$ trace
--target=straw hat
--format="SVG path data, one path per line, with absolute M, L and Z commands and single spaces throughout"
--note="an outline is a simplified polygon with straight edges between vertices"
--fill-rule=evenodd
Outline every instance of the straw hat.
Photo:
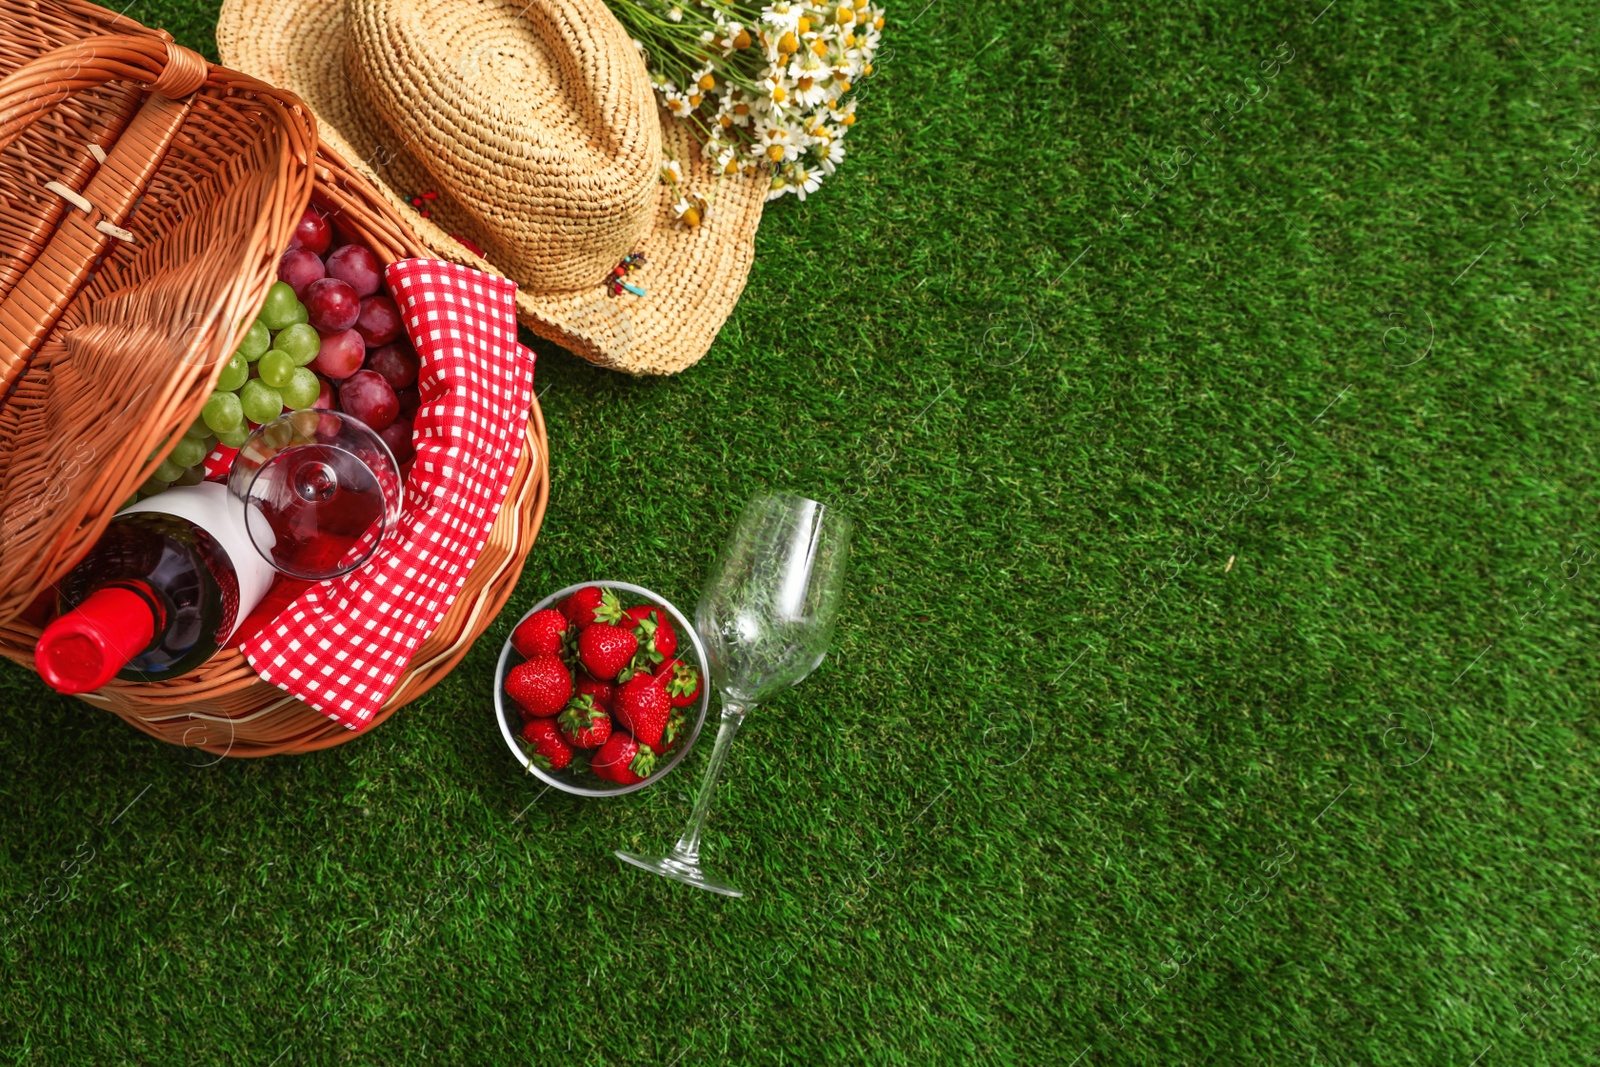
M 518 315 L 531 330 L 598 364 L 637 374 L 673 374 L 702 357 L 745 286 L 766 189 L 760 176 L 719 177 L 684 125 L 658 109 L 641 55 L 600 0 L 225 0 L 216 33 L 222 63 L 298 94 L 316 114 L 321 138 L 375 184 L 435 255 L 516 280 Z M 673 190 L 659 179 L 665 152 L 685 173 L 680 190 L 711 201 L 705 221 L 692 230 L 675 218 Z M 644 253 L 645 264 L 627 280 L 647 294 L 613 296 L 607 278 L 630 253 Z M 410 201 L 429 192 L 437 195 L 424 203 L 428 219 Z M 462 235 L 483 252 L 481 259 L 452 235 Z

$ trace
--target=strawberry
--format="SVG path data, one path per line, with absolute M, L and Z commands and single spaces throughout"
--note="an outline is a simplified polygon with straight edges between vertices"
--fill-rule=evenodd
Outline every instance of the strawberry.
M 673 657 L 662 663 L 656 670 L 655 679 L 665 690 L 673 707 L 678 708 L 689 706 L 701 698 L 701 682 L 699 670 Z
M 661 743 L 662 735 L 671 711 L 670 701 L 664 688 L 655 684 L 653 676 L 640 674 L 618 688 L 614 700 L 614 712 L 618 722 L 639 740 L 653 749 Z
M 660 743 L 648 747 L 658 756 L 665 755 L 675 744 L 681 735 L 686 721 L 685 717 L 680 711 L 673 709 L 670 713 L 663 729 Z
M 578 678 L 576 688 L 578 695 L 589 695 L 596 706 L 604 710 L 609 714 L 613 705 L 614 685 L 609 682 L 599 681 L 582 673 Z
M 507 674 L 505 685 L 506 691 L 519 706 L 535 717 L 547 718 L 560 712 L 572 695 L 572 674 L 557 654 L 542 653 L 515 667 Z
M 651 750 L 642 746 L 626 732 L 616 731 L 590 760 L 590 768 L 598 777 L 626 785 L 634 784 L 647 778 L 654 771 L 655 755 Z
M 587 749 L 599 747 L 607 741 L 613 731 L 610 716 L 595 704 L 591 696 L 580 694 L 570 701 L 557 720 L 562 736 L 575 748 Z
M 596 586 L 587 586 L 577 591 L 560 604 L 560 610 L 569 620 L 581 629 L 589 626 L 596 622 L 617 623 L 623 616 L 620 602 L 612 591 Z
M 652 606 L 640 606 L 625 610 L 622 625 L 635 631 L 642 647 L 653 651 L 652 666 L 676 654 L 678 643 L 676 632 L 663 609 Z
M 615 679 L 620 671 L 630 665 L 639 644 L 633 633 L 621 627 L 597 621 L 581 631 L 578 644 L 580 662 L 593 678 L 605 681 Z
M 521 736 L 534 750 L 530 757 L 532 762 L 543 769 L 549 770 L 565 768 L 573 761 L 573 749 L 554 723 L 546 718 L 530 720 L 524 727 Z
M 561 655 L 569 646 L 575 629 L 565 615 L 557 610 L 547 608 L 534 613 L 517 626 L 511 637 L 511 643 L 517 652 L 528 659 L 542 653 Z

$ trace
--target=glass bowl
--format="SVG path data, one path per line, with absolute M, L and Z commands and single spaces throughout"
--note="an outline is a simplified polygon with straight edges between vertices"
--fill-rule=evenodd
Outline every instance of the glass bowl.
M 494 694 L 495 717 L 504 741 L 516 760 L 532 774 L 553 787 L 572 794 L 591 797 L 617 796 L 641 790 L 664 779 L 695 745 L 708 712 L 711 687 L 706 665 L 706 652 L 692 622 L 669 601 L 650 590 L 634 584 L 611 581 L 588 581 L 565 587 L 542 600 L 516 621 L 511 632 L 533 613 L 555 606 L 580 589 L 592 586 L 612 590 L 627 608 L 647 603 L 659 606 L 670 618 L 678 636 L 677 658 L 696 668 L 701 674 L 701 698 L 684 709 L 688 732 L 648 779 L 629 785 L 614 784 L 591 774 L 568 769 L 546 770 L 533 764 L 520 738 L 522 723 L 520 712 L 504 691 L 505 674 L 523 659 L 507 637 L 496 667 Z

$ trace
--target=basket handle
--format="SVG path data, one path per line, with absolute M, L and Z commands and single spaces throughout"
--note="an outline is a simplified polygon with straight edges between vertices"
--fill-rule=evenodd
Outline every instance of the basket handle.
M 204 85 L 210 70 L 208 62 L 199 54 L 168 39 L 146 36 L 102 35 L 88 37 L 39 56 L 0 81 L 0 151 L 43 114 L 74 93 L 115 80 L 129 81 L 147 87 L 151 92 L 175 100 L 189 95 Z

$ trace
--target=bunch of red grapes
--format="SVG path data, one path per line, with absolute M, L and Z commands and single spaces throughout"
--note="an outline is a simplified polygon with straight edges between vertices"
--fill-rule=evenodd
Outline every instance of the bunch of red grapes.
M 278 277 L 306 309 L 309 325 L 315 328 L 321 343 L 310 367 L 323 381 L 316 407 L 334 407 L 362 421 L 382 436 L 401 465 L 407 464 L 413 456 L 412 423 L 421 400 L 417 384 L 420 361 L 405 334 L 397 305 L 383 287 L 382 264 L 367 246 L 354 242 L 333 246 L 336 235 L 328 220 L 314 208 L 306 210 L 279 265 Z

